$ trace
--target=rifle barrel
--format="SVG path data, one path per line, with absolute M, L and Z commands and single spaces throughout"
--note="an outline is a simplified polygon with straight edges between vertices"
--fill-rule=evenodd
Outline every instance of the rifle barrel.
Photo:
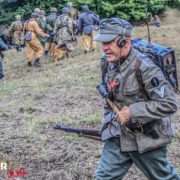
M 74 128 L 63 125 L 60 125 L 58 124 L 52 127 L 55 129 L 57 129 L 65 131 L 65 132 L 76 133 L 80 136 L 82 136 L 87 137 L 92 139 L 101 140 L 99 130 L 97 129 L 79 128 Z

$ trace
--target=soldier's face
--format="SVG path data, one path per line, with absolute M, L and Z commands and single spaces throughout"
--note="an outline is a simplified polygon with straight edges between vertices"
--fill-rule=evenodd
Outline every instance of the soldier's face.
M 40 13 L 40 18 L 42 18 L 43 19 L 45 15 L 41 14 Z
M 123 57 L 125 54 L 125 49 L 126 49 L 125 47 L 121 48 L 117 46 L 117 43 L 119 39 L 119 37 L 116 38 L 113 40 L 114 41 L 102 43 L 102 48 L 105 54 L 106 54 L 107 60 L 107 61 L 112 62 L 116 62 L 120 60 L 122 56 Z
M 114 62 L 118 61 L 121 57 L 122 52 L 122 48 L 120 48 L 117 46 L 117 42 L 119 38 L 115 38 L 113 41 L 109 42 L 103 42 L 102 44 L 102 48 L 104 52 L 106 55 L 108 61 L 110 62 Z

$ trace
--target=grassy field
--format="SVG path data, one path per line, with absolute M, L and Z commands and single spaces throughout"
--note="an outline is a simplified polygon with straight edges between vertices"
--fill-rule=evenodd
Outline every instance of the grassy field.
M 25 48 L 22 52 L 18 52 L 11 50 L 6 53 L 6 57 L 4 61 L 5 75 L 4 79 L 0 81 L 0 159 L 9 162 L 8 167 L 13 169 L 24 168 L 26 172 L 25 176 L 18 179 L 37 180 L 92 180 L 98 163 L 103 143 L 92 140 L 79 137 L 75 135 L 59 131 L 52 128 L 54 124 L 59 123 L 70 125 L 76 127 L 83 127 L 100 128 L 103 113 L 102 106 L 103 100 L 95 88 L 101 81 L 101 75 L 99 65 L 99 58 L 102 52 L 100 43 L 95 53 L 83 54 L 80 44 L 79 38 L 79 45 L 68 59 L 64 58 L 59 64 L 55 65 L 51 58 L 42 59 L 43 68 L 27 67 L 25 55 Z M 179 44 L 180 40 L 180 25 L 178 24 L 180 12 L 168 10 L 160 28 L 150 26 L 151 32 L 152 42 L 154 42 L 174 48 L 176 53 L 176 59 L 178 70 L 178 76 L 180 73 L 180 48 Z M 180 174 L 180 147 L 178 139 L 174 139 L 169 148 L 169 152 L 168 157 L 170 162 L 173 163 Z M 143 174 L 133 165 L 124 180 L 146 180 Z M 147 39 L 147 31 L 146 26 L 139 26 L 134 28 L 133 37 L 141 37 Z M 177 135 L 180 136 L 180 112 L 177 112 L 172 118 L 177 130 Z M 7 179 L 7 171 L 0 171 L 0 179 L 4 180 Z M 179 106 L 180 109 L 180 96 L 177 95 Z

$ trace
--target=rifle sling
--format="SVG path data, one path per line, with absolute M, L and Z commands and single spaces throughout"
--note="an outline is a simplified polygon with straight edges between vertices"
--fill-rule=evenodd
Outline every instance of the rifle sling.
M 84 137 L 96 140 L 101 141 L 102 141 L 100 136 L 98 137 L 99 136 L 88 135 L 81 133 L 77 135 L 80 137 Z

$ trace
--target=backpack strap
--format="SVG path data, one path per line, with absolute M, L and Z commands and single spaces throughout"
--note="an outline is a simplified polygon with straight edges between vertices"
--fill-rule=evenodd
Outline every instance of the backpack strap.
M 145 89 L 145 86 L 142 79 L 142 73 L 140 68 L 142 61 L 143 60 L 137 59 L 136 58 L 135 69 L 135 73 L 137 80 L 139 84 L 141 93 L 142 93 L 146 100 L 150 99 L 148 94 L 147 93 Z

